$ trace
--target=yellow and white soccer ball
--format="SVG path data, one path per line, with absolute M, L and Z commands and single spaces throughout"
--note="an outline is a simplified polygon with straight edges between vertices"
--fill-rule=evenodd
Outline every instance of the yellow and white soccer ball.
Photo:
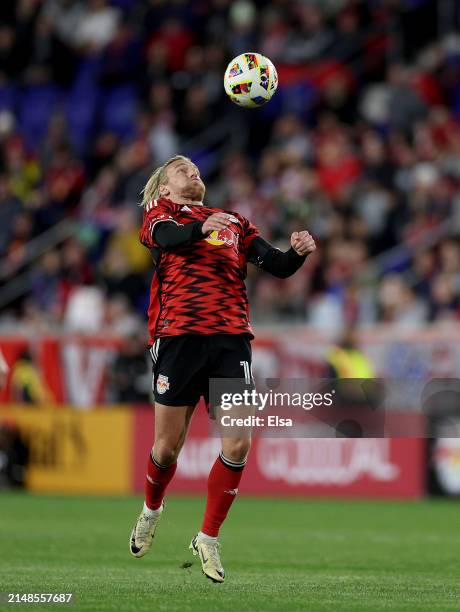
M 278 84 L 278 78 L 276 69 L 272 62 L 266 57 L 261 54 L 253 52 L 248 52 L 235 57 L 229 64 L 225 72 L 224 81 L 224 85 L 226 93 L 235 104 L 247 108 L 256 108 L 261 106 L 268 102 L 276 91 Z

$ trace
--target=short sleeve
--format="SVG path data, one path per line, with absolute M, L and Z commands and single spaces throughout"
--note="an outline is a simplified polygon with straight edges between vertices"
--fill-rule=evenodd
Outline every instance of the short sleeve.
M 140 232 L 140 242 L 145 246 L 150 249 L 160 246 L 153 240 L 153 231 L 155 226 L 160 223 L 167 221 L 179 224 L 177 220 L 174 217 L 173 204 L 166 200 L 152 200 L 146 207 L 144 213 L 143 220 Z
M 252 240 L 260 235 L 260 233 L 256 226 L 251 223 L 247 218 L 243 218 L 243 237 L 245 252 L 247 253 Z

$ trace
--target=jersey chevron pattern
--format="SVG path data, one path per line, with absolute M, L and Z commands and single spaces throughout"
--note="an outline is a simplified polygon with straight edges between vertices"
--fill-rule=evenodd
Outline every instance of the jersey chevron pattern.
M 181 205 L 164 198 L 150 202 L 145 208 L 140 235 L 140 242 L 152 251 L 155 261 L 155 272 L 150 290 L 149 323 L 150 344 L 159 337 L 187 334 L 229 334 L 252 333 L 249 318 L 248 302 L 244 280 L 246 276 L 247 251 L 252 240 L 259 235 L 257 229 L 245 218 L 235 212 L 199 205 Z M 225 211 L 232 216 L 232 223 L 228 228 L 214 232 L 209 236 L 193 243 L 179 246 L 172 249 L 162 249 L 153 241 L 152 232 L 158 223 L 170 221 L 180 224 L 203 221 L 212 214 Z

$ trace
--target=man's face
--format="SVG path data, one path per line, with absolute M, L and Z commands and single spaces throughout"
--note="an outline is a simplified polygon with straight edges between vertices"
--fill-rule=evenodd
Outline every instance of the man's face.
M 178 160 L 167 166 L 167 175 L 168 179 L 164 187 L 165 195 L 173 198 L 176 196 L 189 199 L 192 201 L 202 201 L 205 193 L 205 187 L 203 181 L 201 180 L 199 170 L 196 165 L 189 161 L 183 160 Z

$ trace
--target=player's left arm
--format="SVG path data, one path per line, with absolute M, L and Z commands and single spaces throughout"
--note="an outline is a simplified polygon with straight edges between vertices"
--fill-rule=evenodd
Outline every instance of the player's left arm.
M 255 265 L 279 278 L 287 278 L 295 273 L 303 264 L 307 256 L 316 250 L 316 245 L 314 240 L 307 230 L 299 232 L 294 232 L 291 236 L 291 247 L 288 251 L 283 252 L 259 236 L 254 237 L 250 242 L 247 253 L 247 260 Z

